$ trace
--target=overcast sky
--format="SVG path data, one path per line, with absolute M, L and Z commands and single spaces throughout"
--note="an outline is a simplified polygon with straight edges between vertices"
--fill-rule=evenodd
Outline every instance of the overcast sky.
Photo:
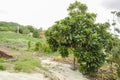
M 53 25 L 55 21 L 62 19 L 67 16 L 68 12 L 67 13 L 67 9 L 70 3 L 74 2 L 76 0 L 0 0 L 0 21 L 16 22 L 23 25 L 32 25 L 38 28 L 42 27 L 43 29 L 47 29 L 47 28 L 52 26 Z M 89 10 L 89 12 L 93 12 L 97 14 L 97 22 L 103 22 L 107 21 L 113 17 L 110 16 L 112 16 L 110 12 L 116 10 L 120 10 L 120 1 L 118 0 L 86 0 L 77 0 L 87 5 Z

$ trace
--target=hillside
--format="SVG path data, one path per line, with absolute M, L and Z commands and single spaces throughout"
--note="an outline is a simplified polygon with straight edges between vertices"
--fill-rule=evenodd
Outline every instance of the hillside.
M 28 48 L 28 42 L 30 42 L 30 44 L 31 48 L 35 48 L 34 47 L 37 42 L 41 42 L 45 41 L 42 39 L 31 37 L 25 34 L 19 34 L 14 32 L 8 31 L 1 31 L 0 34 L 0 46 L 5 47 L 3 46 L 8 47 L 9 47 L 15 50 L 27 50 Z
M 38 38 L 39 36 L 39 30 L 34 27 L 35 26 L 27 25 L 23 25 L 13 22 L 8 22 L 0 21 L 0 31 L 7 31 L 18 32 L 22 34 L 26 34 L 33 33 L 33 37 Z
M 0 34 L 0 43 L 12 43 L 23 44 L 27 44 L 28 41 L 36 42 L 40 40 L 41 39 L 31 37 L 27 35 L 23 34 L 18 34 L 14 32 L 9 31 L 7 32 L 3 31 L 5 32 L 1 31 Z

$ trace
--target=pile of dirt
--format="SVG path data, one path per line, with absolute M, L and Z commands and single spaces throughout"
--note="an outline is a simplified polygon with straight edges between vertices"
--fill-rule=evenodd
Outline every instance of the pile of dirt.
M 0 58 L 4 58 L 9 59 L 13 58 L 13 56 L 9 55 L 2 51 L 0 51 Z

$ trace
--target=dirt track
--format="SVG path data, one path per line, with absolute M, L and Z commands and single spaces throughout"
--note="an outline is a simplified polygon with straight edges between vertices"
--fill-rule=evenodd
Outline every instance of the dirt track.
M 48 80 L 41 74 L 37 73 L 33 74 L 23 73 L 12 73 L 5 71 L 0 71 L 0 80 Z
M 43 59 L 45 60 L 41 60 L 44 67 L 48 68 L 50 72 L 53 72 L 51 74 L 59 78 L 57 79 L 60 80 L 89 80 L 84 76 L 77 70 L 75 71 L 71 69 L 71 65 L 58 62 L 54 61 L 53 61 L 50 59 Z

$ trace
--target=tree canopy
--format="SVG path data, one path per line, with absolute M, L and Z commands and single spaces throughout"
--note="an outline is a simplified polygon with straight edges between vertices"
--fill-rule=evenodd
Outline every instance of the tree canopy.
M 106 55 L 104 51 L 104 49 L 110 41 L 111 35 L 107 30 L 108 29 L 110 25 L 107 23 L 97 23 L 95 22 L 96 16 L 96 14 L 87 12 L 87 7 L 86 5 L 81 3 L 77 1 L 73 2 L 75 3 L 70 4 L 69 9 L 68 7 L 69 16 L 68 16 L 61 20 L 57 21 L 56 22 L 55 24 L 46 31 L 46 35 L 48 43 L 49 43 L 51 48 L 55 51 L 57 51 L 58 50 L 60 54 L 64 57 L 66 57 L 71 53 L 75 54 L 74 55 L 77 59 L 80 64 L 79 69 L 82 72 L 86 74 L 90 74 L 91 75 L 97 72 L 100 67 L 101 67 L 105 60 Z

